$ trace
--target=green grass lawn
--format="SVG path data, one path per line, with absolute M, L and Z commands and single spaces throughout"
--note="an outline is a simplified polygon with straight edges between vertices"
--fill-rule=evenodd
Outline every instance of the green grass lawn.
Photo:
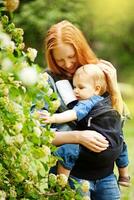
M 134 162 L 133 158 L 134 154 L 134 136 L 129 136 L 131 135 L 127 136 L 126 137 L 126 141 L 128 146 L 129 154 L 129 159 L 130 163 L 129 166 L 129 170 L 131 178 L 131 186 L 128 188 L 123 187 L 119 188 L 121 189 L 121 200 L 134 200 Z
M 134 154 L 134 100 L 133 98 L 131 99 L 126 101 L 126 102 L 128 106 L 132 116 L 131 117 L 132 119 L 127 121 L 124 127 L 124 132 L 125 140 L 128 146 L 129 159 L 130 163 L 129 166 L 129 170 L 131 178 L 131 186 L 128 188 L 123 187 L 119 188 L 121 189 L 121 200 L 134 200 L 134 158 L 133 160 Z

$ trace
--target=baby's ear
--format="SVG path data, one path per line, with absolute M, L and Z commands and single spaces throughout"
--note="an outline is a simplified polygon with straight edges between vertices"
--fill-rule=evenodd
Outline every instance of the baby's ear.
M 95 92 L 96 95 L 100 95 L 101 90 L 101 86 L 100 85 L 96 85 Z

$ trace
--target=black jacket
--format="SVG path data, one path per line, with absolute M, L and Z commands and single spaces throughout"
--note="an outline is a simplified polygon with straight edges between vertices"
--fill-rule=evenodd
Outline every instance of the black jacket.
M 121 118 L 118 112 L 112 108 L 110 99 L 109 97 L 105 97 L 104 99 L 97 104 L 96 105 L 88 115 L 77 124 L 77 128 L 75 129 L 82 130 L 94 130 L 100 133 L 106 137 L 110 144 L 108 149 L 100 153 L 97 153 L 93 152 L 82 146 L 81 145 L 80 155 L 71 173 L 73 175 L 79 178 L 85 179 L 96 180 L 104 177 L 111 174 L 113 171 L 114 161 L 117 159 L 121 152 L 123 147 L 123 143 L 122 126 Z

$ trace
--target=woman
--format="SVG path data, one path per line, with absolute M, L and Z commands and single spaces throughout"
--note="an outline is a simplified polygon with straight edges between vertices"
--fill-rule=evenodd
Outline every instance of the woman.
M 74 25 L 67 21 L 63 21 L 59 23 L 52 26 L 49 30 L 46 37 L 46 57 L 49 69 L 54 80 L 67 79 L 71 80 L 77 68 L 83 65 L 93 63 L 93 64 L 102 63 L 101 67 L 106 76 L 107 82 L 107 90 L 110 95 L 113 107 L 120 113 L 124 112 L 123 111 L 123 103 L 120 92 L 118 88 L 117 82 L 116 71 L 112 64 L 106 61 L 98 59 L 89 46 L 83 35 L 79 29 L 74 26 Z M 78 143 L 84 146 L 94 152 L 98 152 L 99 153 L 107 149 L 109 145 L 105 137 L 98 133 L 94 131 L 84 130 L 86 131 L 64 131 L 55 133 L 55 139 L 52 143 L 58 146 L 62 144 L 69 143 Z M 100 179 L 97 178 L 93 180 L 89 179 L 91 188 L 91 199 L 100 200 L 120 200 L 120 194 L 117 182 L 115 177 L 113 173 L 111 174 L 106 174 Z M 88 173 L 87 175 L 87 181 L 88 179 Z M 86 165 L 86 159 L 85 162 Z

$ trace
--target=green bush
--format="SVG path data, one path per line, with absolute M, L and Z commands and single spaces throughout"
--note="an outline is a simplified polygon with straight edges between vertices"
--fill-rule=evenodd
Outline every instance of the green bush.
M 59 175 L 49 174 L 50 168 L 56 164 L 57 159 L 51 153 L 57 148 L 52 145 L 52 141 L 54 137 L 54 133 L 50 128 L 50 124 L 42 128 L 39 118 L 37 110 L 39 110 L 47 104 L 49 113 L 54 113 L 59 105 L 59 100 L 48 83 L 48 73 L 42 73 L 41 69 L 38 65 L 34 63 L 37 53 L 36 49 L 28 48 L 24 52 L 23 30 L 20 28 L 16 28 L 14 23 L 12 23 L 12 13 L 7 12 L 9 11 L 3 5 L 0 9 L 0 199 L 39 199 L 73 199 L 80 199 L 82 198 L 79 193 L 71 189 L 67 182 L 67 178 L 63 175 Z M 30 109 L 34 102 L 36 108 L 31 114 Z M 80 186 L 76 185 L 77 189 Z

